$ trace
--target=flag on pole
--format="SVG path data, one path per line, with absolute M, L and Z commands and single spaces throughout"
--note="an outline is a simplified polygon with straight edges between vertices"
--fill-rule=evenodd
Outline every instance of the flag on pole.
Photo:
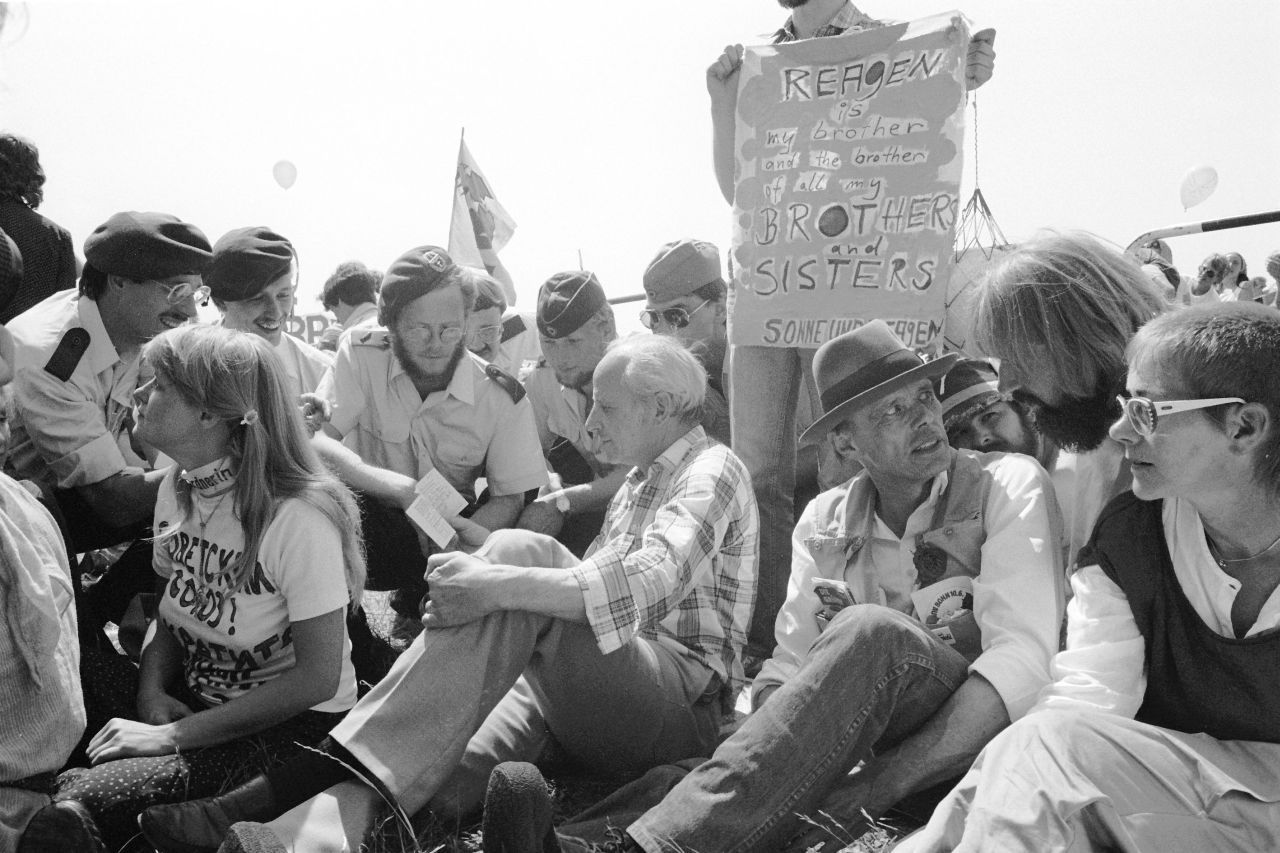
M 484 268 L 502 284 L 509 305 L 515 305 L 516 295 L 512 279 L 498 257 L 498 252 L 508 243 L 517 224 L 497 200 L 488 181 L 476 164 L 463 139 L 459 148 L 448 250 L 451 257 L 457 263 Z

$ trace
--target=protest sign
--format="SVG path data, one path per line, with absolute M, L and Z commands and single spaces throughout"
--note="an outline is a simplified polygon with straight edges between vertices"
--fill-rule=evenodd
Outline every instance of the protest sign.
M 947 279 L 952 262 L 961 170 L 968 28 L 961 14 L 954 13 L 845 35 L 746 49 L 740 74 L 735 143 L 737 174 L 734 211 L 733 282 L 730 333 L 733 344 L 812 348 L 871 319 L 883 318 L 910 347 L 940 349 Z
M 333 321 L 326 313 L 311 313 L 303 315 L 291 315 L 285 319 L 284 329 L 286 333 L 303 340 L 307 343 L 314 345 L 323 334 L 325 330 Z

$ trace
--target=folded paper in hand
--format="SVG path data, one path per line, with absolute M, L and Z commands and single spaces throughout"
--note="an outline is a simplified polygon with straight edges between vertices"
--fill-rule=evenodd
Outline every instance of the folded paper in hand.
M 448 548 L 455 537 L 455 531 L 447 520 L 455 517 L 467 506 L 467 502 L 444 478 L 437 470 L 433 469 L 417 483 L 415 490 L 419 495 L 406 510 L 406 514 L 440 549 Z

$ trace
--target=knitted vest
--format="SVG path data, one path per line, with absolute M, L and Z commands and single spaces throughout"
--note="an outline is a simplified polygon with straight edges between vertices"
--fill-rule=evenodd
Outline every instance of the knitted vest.
M 1175 574 L 1164 536 L 1161 501 L 1143 502 L 1128 491 L 1111 500 L 1100 516 L 1090 541 L 1080 553 L 1078 566 L 1098 565 L 1125 594 L 1145 644 L 1146 693 L 1135 718 L 1149 724 L 1190 733 L 1203 732 L 1220 739 L 1280 742 L 1280 629 L 1243 639 L 1221 636 L 1206 626 L 1182 591 Z

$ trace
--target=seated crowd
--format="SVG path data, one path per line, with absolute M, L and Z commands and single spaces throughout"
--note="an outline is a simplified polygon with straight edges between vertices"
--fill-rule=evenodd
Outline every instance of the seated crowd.
M 761 573 L 761 518 L 749 471 L 732 448 L 725 280 L 717 247 L 695 239 L 664 244 L 642 274 L 646 333 L 622 337 L 599 277 L 583 269 L 549 276 L 529 317 L 511 312 L 501 283 L 429 244 L 407 250 L 379 274 L 356 262 L 339 267 L 322 291 L 338 322 L 315 348 L 284 332 L 298 288 L 298 257 L 289 239 L 263 226 L 236 228 L 212 244 L 196 226 L 163 213 L 120 212 L 87 238 L 77 287 L 44 293 L 0 327 L 6 471 L 0 475 L 0 560 L 6 613 L 0 850 L 282 851 L 357 851 L 387 812 L 411 834 L 423 812 L 455 827 L 482 815 L 485 850 L 808 850 L 834 833 L 851 839 L 892 809 L 914 809 L 923 827 L 900 850 L 1269 849 L 1280 847 L 1280 655 L 1280 319 L 1273 284 L 1249 278 L 1239 256 L 1210 256 L 1194 283 L 1181 279 L 1160 242 L 1129 256 L 1082 232 L 1043 232 L 1006 254 L 978 285 L 974 339 L 989 358 L 921 357 L 876 319 L 824 343 L 812 360 L 819 415 L 800 434 L 828 488 L 797 502 L 785 602 L 771 615 L 773 645 L 756 661 L 747 654 Z M 557 827 L 538 765 L 556 762 L 632 781 Z M 388 593 L 401 653 L 379 668 L 362 607 L 366 590 Z M 43 278 L 6 235 L 0 241 L 0 300 Z M 422 517 L 424 499 L 443 517 L 444 539 Z M 221 319 L 196 321 L 207 299 Z

